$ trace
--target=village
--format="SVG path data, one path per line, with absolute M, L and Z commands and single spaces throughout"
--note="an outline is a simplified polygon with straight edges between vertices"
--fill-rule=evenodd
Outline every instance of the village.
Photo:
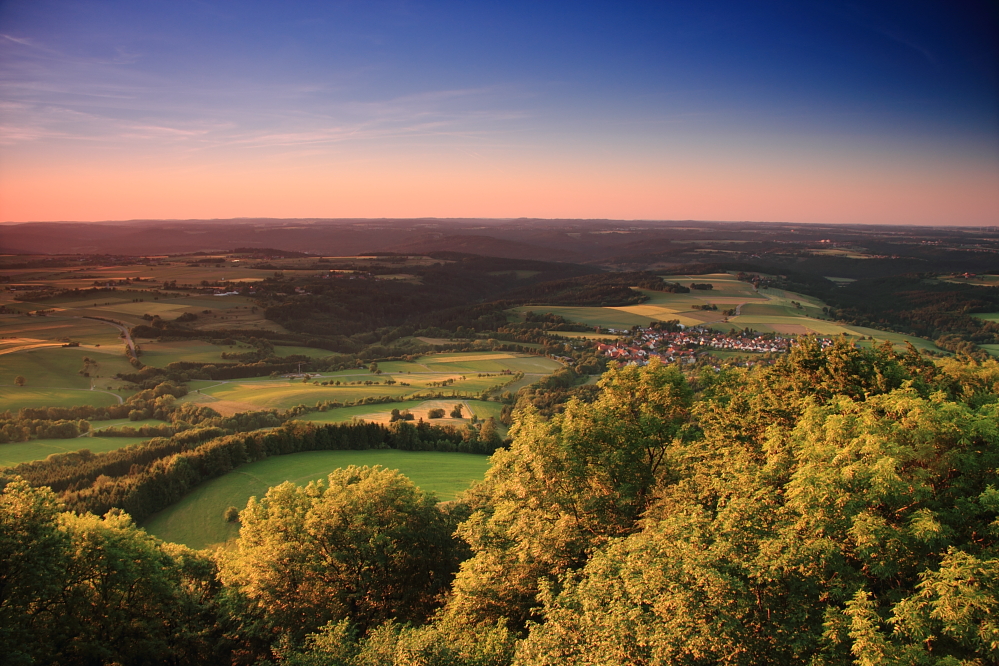
M 642 365 L 653 357 L 658 357 L 664 362 L 694 363 L 697 353 L 706 349 L 721 351 L 759 353 L 785 353 L 795 341 L 794 337 L 748 331 L 719 332 L 705 327 L 693 327 L 675 331 L 650 328 L 638 328 L 633 331 L 628 343 L 608 344 L 598 344 L 598 350 L 602 355 L 620 361 Z M 832 345 L 832 339 L 818 338 L 822 348 Z

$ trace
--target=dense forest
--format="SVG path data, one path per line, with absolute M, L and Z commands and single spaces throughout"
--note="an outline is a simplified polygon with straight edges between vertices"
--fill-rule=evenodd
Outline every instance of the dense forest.
M 521 664 L 988 664 L 999 659 L 999 363 L 900 355 L 885 347 L 865 351 L 840 342 L 826 350 L 805 341 L 771 367 L 683 370 L 658 364 L 610 369 L 595 388 L 581 391 L 556 383 L 517 405 L 509 446 L 497 450 L 484 480 L 455 501 L 441 504 L 399 474 L 379 468 L 349 468 L 304 487 L 283 483 L 239 512 L 240 538 L 230 550 L 198 551 L 159 541 L 140 530 L 120 505 L 95 516 L 47 485 L 57 479 L 9 477 L 0 496 L 0 655 L 11 664 Z M 166 493 L 195 469 L 224 468 L 237 460 L 226 455 L 271 455 L 346 442 L 348 435 L 291 425 L 276 430 L 210 439 L 164 454 L 159 488 Z M 160 464 L 109 460 L 105 467 L 88 461 L 84 487 L 102 487 L 114 473 L 126 486 Z M 420 446 L 438 436 L 381 428 L 370 445 Z M 558 406 L 536 399 L 547 390 L 560 394 Z

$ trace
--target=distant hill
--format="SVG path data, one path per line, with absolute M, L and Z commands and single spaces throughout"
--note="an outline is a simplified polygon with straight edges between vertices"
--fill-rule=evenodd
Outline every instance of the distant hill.
M 406 254 L 424 254 L 434 252 L 454 252 L 504 258 L 572 262 L 582 261 L 588 258 L 569 250 L 541 246 L 515 241 L 501 239 L 490 236 L 476 235 L 448 235 L 391 247 L 391 251 Z

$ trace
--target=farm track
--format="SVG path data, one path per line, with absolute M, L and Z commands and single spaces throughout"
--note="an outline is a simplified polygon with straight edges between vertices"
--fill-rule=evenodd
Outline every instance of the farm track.
M 106 319 L 93 317 L 73 317 L 77 319 L 87 319 L 104 323 L 118 328 L 132 353 L 133 357 L 136 357 L 136 346 L 131 337 L 130 332 L 128 327 L 122 323 Z

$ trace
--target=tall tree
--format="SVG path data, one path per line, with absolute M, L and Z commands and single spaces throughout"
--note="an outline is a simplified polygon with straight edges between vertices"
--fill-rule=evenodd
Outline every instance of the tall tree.
M 386 620 L 420 621 L 434 609 L 440 594 L 447 589 L 457 565 L 461 545 L 453 536 L 455 522 L 430 493 L 425 493 L 398 472 L 375 467 L 350 467 L 332 472 L 326 482 L 314 482 L 305 487 L 287 483 L 271 488 L 261 500 L 252 499 L 240 516 L 242 527 L 235 551 L 224 559 L 223 580 L 243 595 L 260 611 L 275 637 L 285 635 L 296 641 L 330 621 L 348 619 L 362 629 Z
M 656 480 L 668 474 L 667 451 L 686 435 L 692 392 L 679 369 L 654 362 L 643 368 L 633 366 L 608 372 L 600 382 L 601 396 L 593 405 L 571 400 L 564 412 L 547 421 L 529 407 L 512 430 L 512 447 L 495 453 L 485 481 L 466 496 L 476 512 L 459 527 L 459 534 L 470 544 L 475 555 L 461 566 L 448 612 L 478 622 L 508 618 L 518 627 L 531 618 L 541 586 L 583 566 L 593 550 L 610 538 L 630 533 L 648 504 Z

